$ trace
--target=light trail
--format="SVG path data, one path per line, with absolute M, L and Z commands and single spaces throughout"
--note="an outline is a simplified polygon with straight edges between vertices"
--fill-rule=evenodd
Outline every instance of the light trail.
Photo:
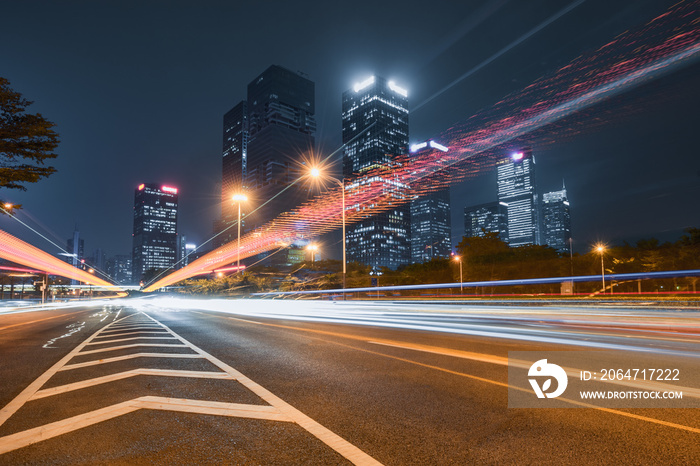
M 585 2 L 585 0 L 579 0 L 572 3 L 514 41 L 510 43 L 493 55 L 459 77 L 426 99 L 411 110 L 413 112 L 419 109 L 444 93 L 467 78 L 485 67 L 537 33 L 575 8 Z
M 384 167 L 380 167 L 345 185 L 347 225 L 411 200 L 420 195 L 446 188 L 493 162 L 487 158 L 491 153 L 525 135 L 531 135 L 567 117 L 661 76 L 700 57 L 700 30 L 698 26 L 698 1 L 677 5 L 636 31 L 618 37 L 601 47 L 592 55 L 578 58 L 558 71 L 550 78 L 538 80 L 517 94 L 508 97 L 497 103 L 487 112 L 472 117 L 464 124 L 448 130 L 438 139 L 452 150 L 445 152 L 436 150 L 413 157 L 403 156 Z M 240 257 L 245 258 L 306 238 L 317 236 L 341 226 L 341 187 L 327 192 L 242 237 Z M 237 256 L 236 242 L 231 242 L 146 287 L 144 291 L 152 291 L 232 262 Z
M 700 331 L 700 313 L 694 310 L 596 308 L 592 313 L 589 308 L 566 305 L 543 308 L 473 304 L 446 305 L 431 301 L 393 303 L 389 302 L 333 301 L 303 301 L 244 299 L 207 299 L 164 297 L 155 297 L 151 299 L 130 300 L 129 305 L 143 312 L 158 311 L 174 312 L 211 311 L 227 315 L 266 320 L 247 322 L 263 325 L 277 325 L 268 319 L 362 326 L 486 337 L 612 350 L 619 350 L 699 358 L 697 336 Z M 367 340 L 377 342 L 376 337 Z
M 93 285 L 114 288 L 114 285 L 92 274 L 77 268 L 15 237 L 4 231 L 0 230 L 0 257 L 7 260 L 40 270 L 51 275 L 57 275 L 69 278 Z
M 0 210 L 4 212 L 12 219 L 18 222 L 25 227 L 60 250 L 63 254 L 70 255 L 70 253 L 50 239 L 17 217 L 16 213 L 10 212 L 0 205 Z M 108 279 L 113 280 L 108 274 L 94 266 L 93 265 L 93 270 L 98 274 Z

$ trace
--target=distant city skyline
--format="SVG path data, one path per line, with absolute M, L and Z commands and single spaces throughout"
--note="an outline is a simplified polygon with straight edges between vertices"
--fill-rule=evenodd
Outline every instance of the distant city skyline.
M 400 11 L 379 9 L 395 18 L 397 27 L 354 10 L 332 15 L 319 3 L 302 14 L 291 9 L 285 15 L 294 20 L 265 30 L 267 39 L 256 45 L 255 53 L 228 45 L 257 33 L 249 28 L 270 13 L 260 6 L 249 5 L 243 16 L 252 19 L 233 33 L 224 33 L 230 12 L 223 5 L 207 12 L 184 6 L 173 6 L 167 13 L 171 21 L 154 24 L 139 22 L 138 17 L 158 17 L 163 11 L 154 5 L 142 5 L 142 16 L 97 5 L 93 10 L 44 2 L 5 5 L 7 17 L 33 17 L 33 23 L 9 22 L 0 34 L 4 62 L 3 77 L 35 104 L 29 108 L 56 122 L 61 139 L 56 174 L 23 192 L 3 191 L 24 207 L 19 217 L 61 245 L 79 222 L 88 250 L 103 249 L 110 257 L 130 250 L 131 189 L 146 178 L 181 187 L 181 231 L 199 245 L 210 237 L 212 221 L 221 213 L 221 115 L 245 97 L 246 83 L 271 63 L 306 72 L 317 85 L 317 151 L 325 155 L 340 147 L 340 93 L 369 74 L 386 75 L 405 87 L 416 110 L 411 112 L 411 143 L 435 136 L 579 57 L 594 52 L 625 31 L 636 29 L 662 14 L 673 2 L 608 2 L 588 0 L 521 42 L 517 42 L 561 8 L 538 1 L 527 5 L 512 2 L 492 11 L 484 3 L 471 5 L 443 2 L 428 10 L 408 2 Z M 700 65 L 690 61 L 687 66 L 593 109 L 568 122 L 577 131 L 564 133 L 558 127 L 528 143 L 536 150 L 541 185 L 555 186 L 565 177 L 573 207 L 574 250 L 584 252 L 596 241 L 617 242 L 655 235 L 663 240 L 677 238 L 685 227 L 696 226 L 700 209 L 695 202 L 700 171 L 694 152 L 694 113 L 700 101 L 697 79 Z M 451 188 L 451 197 L 472 205 L 490 201 L 481 190 L 497 176 L 493 167 Z M 1 227 L 55 254 L 58 250 L 17 223 L 3 221 Z M 464 206 L 452 206 L 453 245 L 461 235 Z M 429 29 L 398 27 L 419 15 L 425 24 L 440 24 L 440 35 Z M 368 33 L 349 44 L 343 37 L 360 24 Z M 190 24 L 199 32 L 185 38 L 171 24 Z M 29 33 L 36 39 L 19 43 L 11 39 Z M 130 37 L 117 40 L 124 26 L 130 27 Z M 153 36 L 164 39 L 160 46 L 150 45 Z M 327 28 L 316 30 L 320 13 Z M 618 205 L 625 205 L 625 216 L 618 215 Z M 40 44 L 53 43 L 50 50 Z

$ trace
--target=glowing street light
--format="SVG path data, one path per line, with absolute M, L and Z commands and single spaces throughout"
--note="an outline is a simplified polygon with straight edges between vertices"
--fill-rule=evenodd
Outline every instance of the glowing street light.
M 463 294 L 463 283 L 462 264 L 462 260 L 461 256 L 457 255 L 456 255 L 452 258 L 459 263 L 460 273 L 460 294 Z
M 243 194 L 236 194 L 232 196 L 232 200 L 238 203 L 238 216 L 237 227 L 238 231 L 237 238 L 237 274 L 240 270 L 240 247 L 241 225 L 241 203 L 248 200 L 247 196 Z
M 309 244 L 306 249 L 310 251 L 311 251 L 312 265 L 315 261 L 315 256 L 316 252 L 319 248 L 318 245 L 314 244 Z
M 601 266 L 602 288 L 602 294 L 605 294 L 605 286 L 604 265 L 604 255 L 605 249 L 604 245 L 600 244 L 598 244 L 595 249 L 600 255 L 601 259 Z
M 344 179 L 342 180 L 328 176 L 324 177 L 336 183 L 341 187 L 342 203 L 342 254 L 342 289 L 346 288 L 346 237 L 346 224 L 345 191 Z M 312 167 L 309 172 L 309 175 L 314 178 L 321 178 L 321 173 L 318 167 Z M 345 299 L 345 293 L 343 293 L 343 299 Z

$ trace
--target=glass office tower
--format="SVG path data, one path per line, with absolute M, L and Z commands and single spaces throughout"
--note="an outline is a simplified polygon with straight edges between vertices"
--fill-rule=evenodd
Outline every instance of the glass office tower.
M 376 269 L 383 267 L 394 269 L 402 265 L 409 264 L 411 259 L 410 234 L 410 218 L 409 187 L 393 174 L 393 170 L 406 163 L 408 151 L 408 106 L 407 91 L 382 77 L 372 76 L 342 94 L 342 139 L 345 146 L 343 160 L 343 175 L 346 181 L 346 190 L 362 190 L 378 183 L 382 184 L 384 193 L 402 202 L 380 212 L 368 212 L 366 217 L 346 229 L 347 261 L 355 261 L 369 265 Z

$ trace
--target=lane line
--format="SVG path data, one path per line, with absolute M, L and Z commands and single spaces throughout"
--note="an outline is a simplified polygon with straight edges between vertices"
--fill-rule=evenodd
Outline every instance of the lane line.
M 154 326 L 150 326 L 146 327 L 142 326 L 138 325 L 140 326 L 136 326 L 126 327 L 121 329 L 111 330 L 103 332 L 103 335 L 111 335 L 117 333 L 125 332 L 130 331 L 144 331 L 157 330 L 161 330 L 161 328 Z
M 37 391 L 28 401 L 39 399 L 76 390 L 137 376 L 161 376 L 172 377 L 195 378 L 218 379 L 234 380 L 228 373 L 220 372 L 192 371 L 140 368 L 85 380 L 60 386 L 53 387 Z
M 137 410 L 138 408 L 133 405 L 131 401 L 121 403 L 63 420 L 48 424 L 4 437 L 0 438 L 0 454 L 14 450 L 82 428 L 102 422 Z
M 109 331 L 110 324 L 97 331 L 36 380 L 8 405 L 11 409 L 4 408 L 5 419 L 13 414 L 31 398 L 39 398 L 119 379 L 125 374 L 113 374 L 104 377 L 51 388 L 36 394 L 49 378 L 59 371 L 68 370 L 116 361 L 141 357 L 182 358 L 204 358 L 224 372 L 214 373 L 217 378 L 225 376 L 238 382 L 267 402 L 270 406 L 246 405 L 197 400 L 172 399 L 157 397 L 143 397 L 97 410 L 0 438 L 0 453 L 9 451 L 88 426 L 140 409 L 153 409 L 292 422 L 297 424 L 354 464 L 365 465 L 380 465 L 377 461 L 363 451 L 285 402 L 222 361 L 186 340 L 149 315 L 142 313 L 144 317 L 158 324 L 183 345 L 173 345 L 188 348 L 196 354 L 141 353 L 74 364 L 65 364 L 72 358 L 81 354 L 82 349 L 102 332 Z M 175 374 L 182 376 L 181 371 L 164 371 L 159 374 Z M 129 347 L 142 345 L 123 345 Z M 101 350 L 85 352 L 93 353 Z M 134 376 L 133 372 L 126 376 Z
M 275 407 L 282 413 L 334 450 L 355 464 L 364 465 L 379 465 L 382 464 L 357 447 L 284 401 L 265 388 L 250 379 L 232 367 L 181 337 L 164 324 L 149 315 L 144 313 L 148 317 L 161 325 L 170 333 L 183 343 L 218 367 L 232 376 L 240 383 L 271 405 Z
M 137 358 L 143 357 L 160 358 L 171 358 L 194 359 L 202 358 L 202 356 L 198 354 L 160 353 L 137 353 L 133 354 L 115 357 L 72 364 L 63 366 L 59 371 L 70 370 L 86 367 Z
M 416 365 L 483 382 L 532 394 L 532 390 L 510 385 L 506 383 L 484 378 L 423 363 L 382 353 L 360 348 L 345 344 L 321 339 L 317 339 L 345 347 L 381 356 Z M 557 397 L 557 400 L 580 406 L 610 413 L 639 420 L 687 431 L 700 434 L 700 428 L 696 428 L 626 412 L 594 405 L 562 397 Z
M 181 348 L 186 348 L 186 346 L 179 344 L 157 343 L 135 343 L 133 344 L 121 345 L 112 347 L 96 349 L 94 350 L 82 351 L 77 355 L 83 355 L 114 351 L 131 348 L 140 347 L 166 347 L 170 348 L 174 347 Z
M 125 336 L 129 335 L 144 334 L 144 333 L 148 334 L 152 334 L 163 335 L 167 333 L 162 330 L 164 329 L 157 329 L 159 330 L 147 331 L 140 331 L 121 334 L 117 335 L 113 334 L 109 335 L 101 335 L 97 337 L 96 338 L 96 339 L 103 338 L 109 338 Z
M 341 343 L 317 338 L 322 341 L 369 353 L 425 367 L 487 383 L 530 393 L 530 390 L 514 386 L 510 386 L 506 383 L 501 382 L 443 368 L 415 361 L 361 348 L 359 348 Z M 700 429 L 634 414 L 609 408 L 605 408 L 569 399 L 558 397 L 557 400 L 622 416 L 688 431 L 695 433 L 700 433 Z M 370 342 L 367 338 L 357 336 L 317 330 L 307 329 L 263 322 L 254 322 L 260 325 L 269 326 L 333 336 L 337 336 L 354 340 L 359 340 L 365 342 Z M 232 317 L 216 316 L 236 320 L 244 320 Z
M 492 356 L 492 361 L 487 358 L 479 357 L 479 353 L 471 353 L 458 350 L 407 343 L 390 343 L 386 341 L 369 341 L 368 339 L 367 343 L 375 344 L 385 346 L 411 350 L 484 362 L 506 366 L 512 366 L 527 369 L 531 368 L 532 362 L 526 361 Z M 687 395 L 693 398 L 700 398 L 700 389 L 691 387 L 659 383 L 651 381 L 644 381 L 610 380 L 608 381 L 597 381 L 605 385 L 615 385 L 626 386 L 639 389 L 640 388 L 652 391 L 677 390 L 683 391 L 683 397 Z M 566 367 L 562 367 L 568 376 L 575 378 L 580 377 L 581 369 Z
M 235 417 L 290 422 L 292 421 L 273 407 L 230 403 L 212 402 L 204 402 L 196 400 L 174 399 L 146 396 L 120 403 L 62 420 L 0 438 L 0 455 L 38 442 L 52 438 L 142 409 L 161 410 Z
M 85 346 L 94 345 L 98 345 L 116 343 L 120 342 L 137 340 L 142 339 L 154 339 L 152 340 L 160 339 L 164 339 L 166 340 L 174 338 L 171 336 L 165 336 L 161 337 L 157 336 L 153 337 L 145 336 L 139 337 L 133 337 L 114 340 L 102 341 L 94 341 Z
M 71 359 L 79 352 L 103 330 L 113 324 L 111 322 L 97 331 L 77 346 L 29 385 L 17 396 L 4 407 L 0 411 L 0 426 L 33 396 L 53 375 L 64 367 L 67 362 Z M 129 318 L 131 315 L 113 322 L 117 322 Z
M 134 400 L 136 405 L 140 407 L 150 409 L 202 414 L 232 417 L 237 417 L 289 422 L 294 422 L 273 406 L 263 405 L 254 405 L 197 400 L 177 399 L 152 396 L 147 396 Z

